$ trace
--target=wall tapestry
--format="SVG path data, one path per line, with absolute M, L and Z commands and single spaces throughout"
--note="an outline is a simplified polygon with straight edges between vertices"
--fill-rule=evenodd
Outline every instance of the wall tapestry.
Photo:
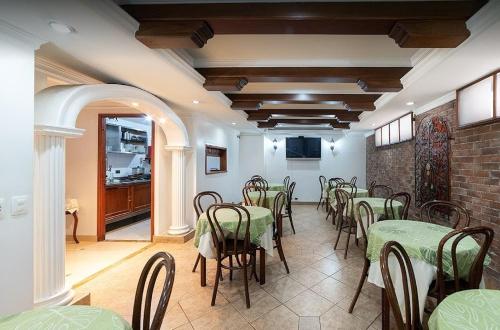
M 449 165 L 450 143 L 448 126 L 446 121 L 443 117 L 437 116 L 423 118 L 416 131 L 415 146 L 415 194 L 417 207 L 428 201 L 436 199 L 441 200 L 449 200 L 450 194 L 450 169 Z

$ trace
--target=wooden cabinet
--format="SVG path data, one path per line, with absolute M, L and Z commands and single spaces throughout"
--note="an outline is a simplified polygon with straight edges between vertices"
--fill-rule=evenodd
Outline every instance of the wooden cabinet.
M 106 187 L 105 204 L 105 220 L 106 224 L 121 220 L 133 216 L 150 211 L 151 199 L 150 182 L 146 183 L 135 183 L 115 185 Z

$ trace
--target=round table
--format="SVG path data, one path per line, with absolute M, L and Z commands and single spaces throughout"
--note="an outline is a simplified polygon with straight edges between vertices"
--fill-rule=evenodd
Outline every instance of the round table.
M 353 198 L 353 205 L 349 205 L 349 210 L 356 220 L 357 226 L 357 238 L 362 238 L 362 231 L 360 225 L 360 221 L 362 221 L 365 229 L 367 228 L 367 220 L 365 212 L 364 214 L 364 209 L 360 209 L 361 213 L 360 215 L 357 211 L 357 206 L 362 200 L 368 203 L 372 209 L 374 214 L 374 220 L 377 221 L 381 216 L 385 214 L 385 207 L 384 207 L 386 199 L 385 198 L 369 197 L 362 197 L 358 198 Z M 403 206 L 401 202 L 397 201 L 393 201 L 393 207 L 395 211 L 395 218 L 399 219 L 402 212 Z
M 262 198 L 264 197 L 261 197 L 261 206 L 271 209 L 274 207 L 274 203 L 275 197 L 281 192 L 279 191 L 266 191 L 266 196 L 263 206 L 262 203 Z M 258 202 L 261 192 L 256 191 L 248 192 L 248 196 L 252 202 L 252 204 L 256 204 Z
M 47 308 L 40 308 L 8 316 L 0 317 L 0 329 L 4 330 L 19 329 L 17 330 L 46 329 L 101 329 L 120 330 L 124 329 L 131 330 L 132 328 L 121 316 L 112 311 L 95 307 L 76 305 L 71 306 L 62 306 Z
M 336 204 L 335 191 L 338 188 L 333 188 L 328 190 L 328 195 L 330 202 L 330 203 L 334 203 L 334 205 Z M 362 188 L 358 188 L 356 192 L 356 196 L 354 197 L 368 197 L 368 190 Z M 349 188 L 344 188 L 346 187 L 342 188 L 339 189 L 341 189 L 347 191 L 345 192 L 351 193 L 351 189 Z
M 479 289 L 477 290 L 468 290 L 457 292 L 447 297 L 439 304 L 430 317 L 428 322 L 428 326 L 430 330 L 474 329 L 480 330 L 485 329 L 500 329 L 500 290 L 495 290 Z
M 267 208 L 255 206 L 244 206 L 250 213 L 250 242 L 265 249 L 267 254 L 272 256 L 273 252 L 273 245 L 272 241 L 273 231 L 273 216 L 270 210 Z M 197 221 L 194 244 L 202 256 L 208 258 L 215 258 L 216 252 L 212 239 L 210 225 L 206 213 L 202 213 Z M 217 219 L 220 225 L 223 229 L 225 233 L 235 233 L 238 223 L 238 215 L 235 211 L 228 209 L 224 209 L 217 212 Z M 242 227 L 246 226 L 246 221 L 241 221 L 240 234 L 244 233 Z
M 268 191 L 285 191 L 285 187 L 283 183 L 268 183 Z

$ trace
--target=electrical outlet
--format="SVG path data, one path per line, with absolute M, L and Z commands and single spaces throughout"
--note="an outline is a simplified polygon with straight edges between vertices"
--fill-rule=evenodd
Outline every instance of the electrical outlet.
M 0 218 L 2 218 L 5 212 L 5 200 L 2 198 L 0 198 Z
M 24 195 L 22 196 L 13 196 L 11 200 L 11 214 L 12 216 L 16 216 L 28 213 L 28 206 L 29 208 L 28 201 L 28 196 Z

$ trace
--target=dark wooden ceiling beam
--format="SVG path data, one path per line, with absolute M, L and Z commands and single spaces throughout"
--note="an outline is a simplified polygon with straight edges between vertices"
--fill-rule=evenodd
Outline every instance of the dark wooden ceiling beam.
M 122 6 L 127 12 L 141 23 L 137 36 L 151 48 L 172 48 L 203 47 L 204 43 L 210 38 L 207 27 L 216 34 L 329 34 L 372 35 L 390 35 L 403 47 L 431 48 L 452 47 L 464 41 L 469 35 L 464 22 L 485 4 L 488 0 L 466 0 L 464 1 L 439 1 L 363 2 L 273 3 L 220 3 L 198 4 L 147 4 Z M 455 23 L 441 25 L 446 21 L 454 21 Z M 154 29 L 147 24 L 154 23 Z M 449 30 L 454 25 L 457 30 Z M 204 26 L 200 30 L 200 21 Z M 154 37 L 153 32 L 160 37 Z
M 365 92 L 396 92 L 402 90 L 402 85 L 400 79 L 412 68 L 408 67 L 221 67 L 217 68 L 199 68 L 196 70 L 206 78 L 204 86 L 207 90 L 213 91 L 230 92 L 241 90 L 248 82 L 252 83 L 267 82 L 308 82 L 331 83 L 357 83 Z
M 272 119 L 265 122 L 258 122 L 257 126 L 260 128 L 272 128 L 281 123 L 283 124 L 302 125 L 314 125 L 329 124 L 332 128 L 350 129 L 350 123 L 341 123 L 336 120 L 326 119 Z
M 252 111 L 247 112 L 248 115 L 247 120 L 252 121 L 257 121 L 268 120 L 273 115 L 284 115 L 298 117 L 318 117 L 328 115 L 335 115 L 339 121 L 344 121 L 355 122 L 359 121 L 359 115 L 363 112 L 358 112 L 335 109 L 264 109 L 266 110 Z
M 226 94 L 227 97 L 233 102 L 231 106 L 233 110 L 241 110 L 254 111 L 259 110 L 262 105 L 266 103 L 281 104 L 327 104 L 331 102 L 341 102 L 346 109 L 353 111 L 368 111 L 375 110 L 374 102 L 379 98 L 381 94 Z

